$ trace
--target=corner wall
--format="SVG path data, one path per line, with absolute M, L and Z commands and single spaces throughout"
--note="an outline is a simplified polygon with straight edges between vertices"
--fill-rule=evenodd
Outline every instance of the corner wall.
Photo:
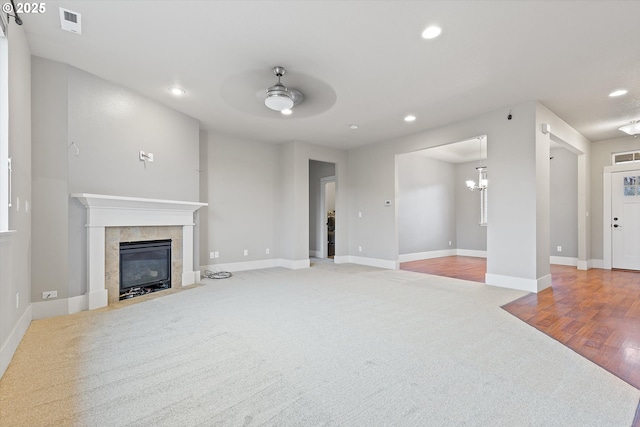
M 23 28 L 11 22 L 7 34 L 9 53 L 8 73 L 9 81 L 9 155 L 12 159 L 12 206 L 9 212 L 9 228 L 16 231 L 10 234 L 6 233 L 0 234 L 0 377 L 3 375 L 13 356 L 32 319 L 31 294 L 31 257 L 32 243 L 31 232 L 33 199 L 32 192 L 31 99 L 31 62 L 30 49 Z
M 395 170 L 395 155 L 463 140 L 480 135 L 488 135 L 488 167 L 490 172 L 491 188 L 489 195 L 489 224 L 487 228 L 487 283 L 532 291 L 538 291 L 550 285 L 549 264 L 549 138 L 540 136 L 539 120 L 562 121 L 534 100 L 473 117 L 463 121 L 406 137 L 356 149 L 349 151 L 350 220 L 349 253 L 357 253 L 358 246 L 362 246 L 366 256 L 388 264 L 398 262 L 397 219 L 395 210 L 384 206 L 384 199 L 397 200 L 397 185 Z M 358 212 L 364 213 L 362 218 L 358 218 Z M 512 115 L 511 121 L 507 117 L 510 111 Z
M 448 162 L 432 159 L 421 155 L 408 153 L 397 156 L 396 163 L 397 167 L 398 193 L 397 197 L 399 254 L 403 255 L 446 250 L 456 248 L 456 192 L 455 165 Z
M 69 197 L 69 193 L 87 193 L 186 201 L 199 201 L 199 121 L 131 91 L 68 65 L 33 56 L 32 92 L 33 114 L 33 187 L 34 195 L 33 230 L 32 299 L 38 312 L 64 314 L 80 310 L 87 290 L 86 252 L 86 210 L 78 201 Z M 154 153 L 154 162 L 144 162 L 139 159 L 139 150 Z M 59 292 L 56 300 L 42 301 L 42 292 L 53 290 Z

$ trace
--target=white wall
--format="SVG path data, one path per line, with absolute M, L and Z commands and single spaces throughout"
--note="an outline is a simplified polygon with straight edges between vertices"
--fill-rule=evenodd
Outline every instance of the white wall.
M 12 235 L 0 234 L 0 377 L 4 373 L 31 320 L 31 257 L 32 243 L 31 230 L 33 202 L 32 198 L 31 121 L 31 60 L 29 46 L 23 28 L 10 23 L 8 34 L 9 58 L 8 68 L 9 84 L 9 155 L 12 159 L 12 206 L 9 212 L 9 228 L 16 231 Z M 29 212 L 25 207 L 29 202 Z
M 203 202 L 210 204 L 200 214 L 201 231 L 200 262 L 201 266 L 239 262 L 248 262 L 275 258 L 279 257 L 275 231 L 276 226 L 281 220 L 279 213 L 279 147 L 273 144 L 250 141 L 208 131 L 206 143 L 202 151 L 201 165 L 203 177 Z M 219 251 L 219 259 L 209 259 L 210 252 Z M 244 248 L 248 250 L 249 256 L 243 256 Z M 271 254 L 265 254 L 268 247 Z
M 437 160 L 416 154 L 400 154 L 396 160 L 398 185 L 397 207 L 398 217 L 399 254 L 410 254 L 451 249 L 455 247 L 456 225 L 456 191 L 455 166 L 451 163 Z
M 456 165 L 455 194 L 456 192 L 456 243 L 455 247 L 458 249 L 476 251 L 486 251 L 487 247 L 487 226 L 480 226 L 480 202 L 481 192 L 477 191 L 469 191 L 466 185 L 466 180 L 472 180 L 478 183 L 478 172 L 476 168 L 479 162 L 470 162 Z M 488 181 L 491 182 L 491 171 L 488 171 Z
M 539 135 L 538 116 L 546 120 L 553 115 L 536 102 L 532 101 L 465 119 L 460 122 L 410 136 L 356 149 L 349 151 L 349 185 L 352 192 L 349 219 L 353 225 L 350 229 L 349 253 L 356 253 L 360 244 L 367 257 L 394 262 L 398 259 L 397 230 L 395 210 L 383 206 L 384 199 L 395 200 L 396 190 L 395 167 L 395 155 L 463 140 L 483 134 L 488 136 L 488 167 L 491 172 L 491 189 L 489 195 L 489 224 L 487 228 L 487 283 L 537 291 L 550 284 L 549 267 L 549 174 L 548 170 L 549 140 Z M 358 219 L 358 212 L 363 212 L 363 218 Z M 511 121 L 507 117 L 510 111 L 512 115 Z
M 345 178 L 347 174 L 347 151 L 295 141 L 280 145 L 280 220 L 277 230 L 281 257 L 292 262 L 297 266 L 308 265 L 309 253 L 309 160 L 313 160 L 335 164 L 336 188 L 336 261 L 340 262 L 340 256 L 346 256 L 348 237 L 351 230 L 351 226 L 347 217 L 345 208 L 350 200 L 350 189 Z
M 578 258 L 578 227 L 577 223 L 578 211 L 578 167 L 576 154 L 564 148 L 551 149 L 550 172 L 550 229 L 551 233 L 550 250 L 552 256 Z M 558 246 L 563 247 L 561 252 L 557 251 Z

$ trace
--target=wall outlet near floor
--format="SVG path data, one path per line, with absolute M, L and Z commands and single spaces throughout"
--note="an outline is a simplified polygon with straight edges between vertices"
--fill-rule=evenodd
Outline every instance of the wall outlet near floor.
M 358 246 L 358 251 L 361 252 L 362 252 L 362 246 Z
M 57 291 L 55 290 L 53 291 L 44 291 L 42 295 L 42 298 L 46 300 L 47 299 L 52 299 L 57 298 Z
M 210 259 L 216 258 L 215 257 L 214 252 L 210 252 Z
M 16 293 L 16 309 L 20 308 L 19 307 L 19 293 Z
M 213 254 L 214 254 L 214 258 L 217 258 L 215 259 L 219 258 L 219 251 L 214 251 Z
M 562 246 L 557 246 L 557 252 L 562 252 Z
M 449 246 L 452 246 L 452 241 L 449 241 Z
M 268 256 L 270 253 L 270 249 L 268 248 L 267 247 L 265 252 Z
M 243 256 L 248 256 L 248 249 L 244 249 L 243 254 L 245 255 Z

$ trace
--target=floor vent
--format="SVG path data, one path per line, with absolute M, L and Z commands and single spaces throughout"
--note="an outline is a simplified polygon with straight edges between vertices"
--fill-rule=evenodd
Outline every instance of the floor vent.
M 81 16 L 79 13 L 63 8 L 59 8 L 60 14 L 61 28 L 72 33 L 81 34 Z

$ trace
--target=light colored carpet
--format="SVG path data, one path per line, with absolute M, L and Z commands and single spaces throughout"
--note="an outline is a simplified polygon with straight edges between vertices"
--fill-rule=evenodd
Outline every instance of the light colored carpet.
M 428 426 L 630 426 L 640 397 L 639 391 L 499 308 L 524 293 L 474 283 L 401 271 L 386 271 L 362 266 L 319 263 L 311 268 L 292 271 L 279 268 L 236 273 L 226 280 L 204 280 L 206 285 L 135 304 L 33 322 L 0 384 L 0 426 L 76 425 L 81 426 L 238 426 L 248 425 L 309 426 L 322 425 L 367 426 L 389 425 Z

